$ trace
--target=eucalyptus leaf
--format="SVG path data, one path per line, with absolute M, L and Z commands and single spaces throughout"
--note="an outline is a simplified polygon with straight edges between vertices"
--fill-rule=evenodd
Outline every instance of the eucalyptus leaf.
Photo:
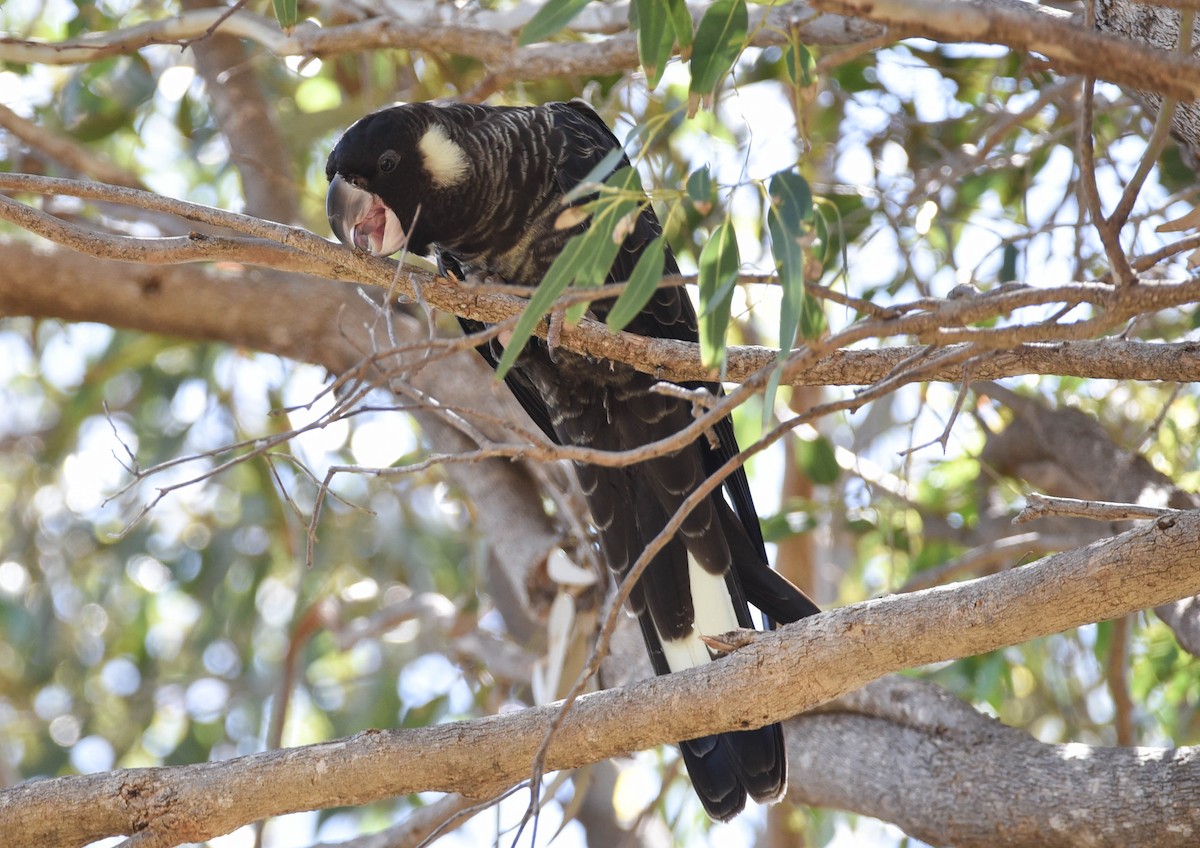
M 591 223 L 587 230 L 571 238 L 549 269 L 514 328 L 497 368 L 497 376 L 503 378 L 533 333 L 538 323 L 569 285 L 598 286 L 605 282 L 624 239 L 618 228 L 629 215 L 636 214 L 644 199 L 644 192 L 636 169 L 627 165 L 611 175 L 605 185 L 609 190 L 588 204 L 592 214 Z M 565 318 L 575 324 L 587 310 L 587 303 L 568 308 Z
M 298 21 L 298 5 L 297 0 L 272 0 L 274 12 L 281 29 L 288 31 L 295 27 Z
M 512 332 L 496 370 L 497 379 L 502 379 L 515 362 L 542 318 L 568 286 L 579 270 L 581 263 L 581 250 L 586 234 L 572 237 L 552 265 L 534 293 Z
M 681 58 L 686 61 L 691 57 L 694 39 L 694 22 L 685 0 L 664 0 L 667 8 L 673 28 L 675 40 L 679 45 Z
M 725 355 L 725 337 L 730 318 L 732 295 L 740 266 L 740 259 L 735 232 L 731 221 L 726 220 L 714 232 L 701 251 L 698 270 L 700 301 L 699 336 L 702 363 L 706 368 L 723 370 Z
M 774 175 L 769 184 L 768 226 L 771 238 L 771 243 L 783 293 L 780 315 L 779 342 L 781 359 L 794 344 L 805 304 L 805 239 L 813 211 L 812 194 L 806 180 L 796 171 L 783 171 Z
M 689 175 L 686 184 L 686 192 L 698 211 L 703 215 L 707 215 L 713 209 L 713 200 L 714 186 L 709 165 L 706 164 Z
M 548 0 L 533 16 L 522 29 L 518 43 L 523 46 L 541 41 L 559 32 L 588 4 L 589 0 Z
M 691 82 L 689 91 L 693 100 L 709 98 L 732 67 L 745 45 L 748 29 L 748 14 L 745 0 L 717 0 L 705 13 L 696 32 L 694 48 L 691 60 Z M 694 114 L 695 108 L 689 108 L 689 114 Z
M 600 286 L 607 280 L 611 267 L 627 233 L 619 231 L 628 216 L 636 214 L 644 198 L 644 192 L 636 169 L 628 165 L 613 174 L 605 183 L 614 192 L 602 194 L 593 204 L 593 217 L 592 222 L 584 237 L 585 244 L 581 249 L 581 266 L 575 278 L 576 285 L 589 286 Z
M 631 7 L 631 15 L 636 11 L 637 25 L 637 38 L 639 57 L 646 76 L 648 89 L 654 90 L 661 80 L 664 69 L 672 54 L 676 38 L 668 6 L 660 0 L 635 0 Z
M 819 436 L 814 439 L 799 439 L 796 444 L 796 455 L 797 463 L 811 481 L 819 485 L 830 485 L 836 482 L 841 473 L 834 448 L 827 438 Z
M 789 79 L 794 86 L 807 87 L 814 84 L 816 72 L 816 62 L 811 52 L 804 45 L 796 43 L 789 46 L 784 55 L 785 68 Z

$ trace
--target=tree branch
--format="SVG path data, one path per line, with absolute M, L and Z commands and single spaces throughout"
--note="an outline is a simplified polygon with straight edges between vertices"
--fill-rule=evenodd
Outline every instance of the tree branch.
M 136 51 L 153 44 L 181 45 L 202 35 L 219 22 L 218 32 L 253 42 L 277 56 L 323 57 L 382 49 L 411 49 L 472 57 L 485 64 L 495 77 L 505 80 L 533 80 L 582 75 L 593 76 L 638 68 L 637 42 L 625 20 L 615 34 L 596 40 L 514 46 L 514 33 L 522 24 L 520 16 L 511 16 L 502 26 L 495 15 L 479 14 L 471 25 L 437 19 L 436 12 L 417 18 L 377 17 L 337 26 L 321 27 L 301 23 L 289 36 L 281 32 L 274 21 L 242 10 L 220 21 L 227 10 L 191 10 L 172 17 L 106 33 L 92 33 L 59 44 L 0 36 L 0 61 L 46 64 L 79 64 Z M 868 22 L 819 13 L 807 2 L 790 2 L 771 9 L 755 10 L 751 19 L 752 45 L 762 46 L 787 44 L 790 29 L 805 43 L 815 45 L 845 45 L 880 34 L 878 27 Z M 601 30 L 614 32 L 611 20 Z
M 783 720 L 896 670 L 972 655 L 1168 602 L 1199 592 L 1200 510 L 1151 523 L 1102 542 L 991 577 L 906 595 L 887 597 L 828 612 L 769 633 L 720 662 L 579 698 L 549 747 L 547 766 L 557 771 L 677 740 Z M 455 791 L 478 797 L 521 781 L 558 710 L 557 704 L 474 720 L 413 730 L 367 731 L 349 739 L 191 766 L 129 770 L 37 781 L 0 793 L 0 814 L 17 842 L 54 848 L 121 833 L 136 833 L 138 848 L 207 839 L 266 816 L 370 801 L 420 791 Z M 1179 787 L 1200 796 L 1200 769 L 1187 757 L 1177 772 Z M 1176 810 L 1172 826 L 1200 827 L 1200 804 Z M 1173 834 L 1140 831 L 1148 841 L 1170 840 Z M 731 692 L 755 692 L 756 699 L 729 697 Z
M 1012 520 L 1013 524 L 1027 523 L 1048 516 L 1070 516 L 1108 522 L 1116 521 L 1157 519 L 1174 514 L 1179 510 L 1133 504 L 1071 498 L 1051 497 L 1031 492 L 1025 494 L 1026 504 L 1023 510 Z
M 1089 75 L 1115 83 L 1146 89 L 1187 100 L 1200 97 L 1200 62 L 1134 42 L 1083 29 L 1067 13 L 1044 6 L 1007 0 L 820 0 L 813 0 L 814 7 L 828 12 L 857 17 L 887 26 L 901 28 L 907 36 L 921 36 L 945 43 L 990 43 L 1042 54 L 1062 73 Z
M 1167 54 L 1139 44 L 1080 29 L 1066 13 L 1043 6 L 993 0 L 811 0 L 756 12 L 750 23 L 753 46 L 786 45 L 791 30 L 803 44 L 834 47 L 880 37 L 880 25 L 888 27 L 897 40 L 916 35 L 947 42 L 986 42 L 1041 53 L 1065 73 L 1089 73 L 1101 79 L 1186 99 L 1200 97 L 1200 62 Z M 639 65 L 634 34 L 623 31 L 595 41 L 535 44 L 513 49 L 512 29 L 501 31 L 482 18 L 468 26 L 429 18 L 374 17 L 353 23 L 322 28 L 303 24 L 286 36 L 273 21 L 241 10 L 220 22 L 219 33 L 252 41 L 278 56 L 326 56 L 380 49 L 410 49 L 468 56 L 481 60 L 499 80 L 534 80 L 585 74 L 592 76 L 629 70 Z M 225 12 L 217 9 L 189 11 L 175 17 L 58 43 L 0 36 L 0 60 L 45 64 L 78 64 L 135 51 L 152 44 L 181 44 L 204 34 Z M 593 31 L 613 32 L 612 17 Z M 520 27 L 521 16 L 512 16 L 508 27 Z
M 4 105 L 0 103 L 0 126 L 34 150 L 39 157 L 45 157 L 58 162 L 75 171 L 106 183 L 133 188 L 144 188 L 140 179 L 136 175 L 93 151 L 69 136 L 57 134 L 34 122 L 22 117 Z
M 18 174 L 0 174 L 0 190 L 40 192 L 122 203 L 246 233 L 251 240 L 201 235 L 162 239 L 146 239 L 100 234 L 0 196 L 0 218 L 89 255 L 161 264 L 215 260 L 251 263 L 385 288 L 415 297 L 440 310 L 492 324 L 512 319 L 522 311 L 527 301 L 489 288 L 466 286 L 381 259 L 356 253 L 304 230 L 126 188 Z M 896 357 L 886 373 L 910 381 L 919 369 L 922 380 L 937 372 L 949 380 L 961 380 L 963 361 L 973 358 L 971 372 L 976 380 L 993 376 L 987 361 L 1022 349 L 1035 359 L 1065 342 L 1088 338 L 1137 314 L 1193 303 L 1200 298 L 1200 279 L 1171 283 L 1148 281 L 1118 289 L 1104 283 L 1078 283 L 1042 288 L 1015 284 L 966 298 L 920 300 L 890 308 L 884 317 L 867 318 L 819 344 L 825 354 L 863 340 L 909 335 L 937 347 L 926 356 Z M 700 365 L 697 345 L 669 339 L 651 339 L 623 332 L 615 334 L 598 322 L 585 317 L 577 326 L 564 326 L 559 343 L 565 348 L 599 358 L 623 362 L 655 376 L 678 381 L 715 379 L 716 374 Z M 1030 306 L 1086 304 L 1104 308 L 1096 317 L 1071 323 L 1041 322 L 984 327 L 970 327 Z M 1148 369 L 1145 357 L 1139 359 L 1141 379 L 1193 380 L 1198 347 L 1164 347 Z M 731 350 L 725 379 L 744 382 L 776 365 L 777 350 L 752 348 Z M 814 361 L 810 350 L 794 351 L 783 382 L 798 384 L 817 382 L 807 375 Z M 560 307 L 620 292 L 621 286 L 570 292 L 559 301 Z M 963 341 L 973 346 L 956 351 L 946 349 Z M 1107 374 L 1124 367 L 1110 360 Z M 544 337 L 548 330 L 544 320 L 536 331 Z M 1153 356 L 1153 347 L 1138 349 Z M 1088 348 L 1074 348 L 1076 357 Z
M 942 689 L 928 683 L 892 675 L 787 723 L 790 772 L 789 799 L 797 803 L 848 810 L 892 821 L 910 835 L 934 845 L 953 845 L 959 848 L 1077 848 L 1084 845 L 1105 848 L 1149 845 L 1185 848 L 1194 843 L 1200 808 L 1200 748 L 1133 748 L 1047 744 L 976 711 Z

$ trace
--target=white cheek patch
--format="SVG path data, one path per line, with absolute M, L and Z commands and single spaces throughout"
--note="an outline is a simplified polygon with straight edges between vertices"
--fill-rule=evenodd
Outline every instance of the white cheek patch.
M 689 581 L 694 611 L 694 626 L 682 639 L 668 640 L 658 633 L 668 667 L 675 672 L 705 664 L 711 660 L 709 649 L 699 636 L 714 636 L 741 628 L 723 575 L 712 575 L 701 567 L 689 551 L 688 558 Z
M 468 168 L 468 160 L 465 152 L 460 146 L 450 139 L 444 127 L 434 123 L 425 133 L 417 143 L 422 156 L 424 168 L 430 175 L 435 185 L 445 188 L 454 185 L 462 179 Z

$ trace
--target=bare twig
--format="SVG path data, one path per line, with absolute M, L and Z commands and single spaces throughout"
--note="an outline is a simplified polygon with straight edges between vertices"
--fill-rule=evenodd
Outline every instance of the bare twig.
M 1180 510 L 1139 505 L 1048 496 L 1035 493 L 1027 493 L 1025 507 L 1013 520 L 1013 524 L 1020 524 L 1050 516 L 1069 516 L 1104 521 L 1146 520 L 1160 519 L 1178 514 Z
M 22 117 L 0 102 L 0 126 L 34 149 L 39 156 L 45 156 L 73 170 L 106 183 L 133 188 L 143 188 L 141 180 L 135 175 L 66 135 L 58 134 Z

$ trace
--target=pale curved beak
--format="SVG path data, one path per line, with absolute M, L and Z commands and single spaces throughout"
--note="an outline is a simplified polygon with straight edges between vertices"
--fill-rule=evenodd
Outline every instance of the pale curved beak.
M 339 241 L 348 246 L 355 247 L 353 232 L 356 225 L 365 217 L 372 203 L 372 195 L 351 185 L 339 174 L 331 181 L 327 195 L 326 207 L 328 220 L 332 231 Z
M 401 249 L 407 241 L 406 235 L 394 213 L 375 195 L 352 185 L 339 174 L 331 182 L 328 190 L 326 207 L 330 228 L 339 241 L 352 248 L 379 256 L 387 256 Z

